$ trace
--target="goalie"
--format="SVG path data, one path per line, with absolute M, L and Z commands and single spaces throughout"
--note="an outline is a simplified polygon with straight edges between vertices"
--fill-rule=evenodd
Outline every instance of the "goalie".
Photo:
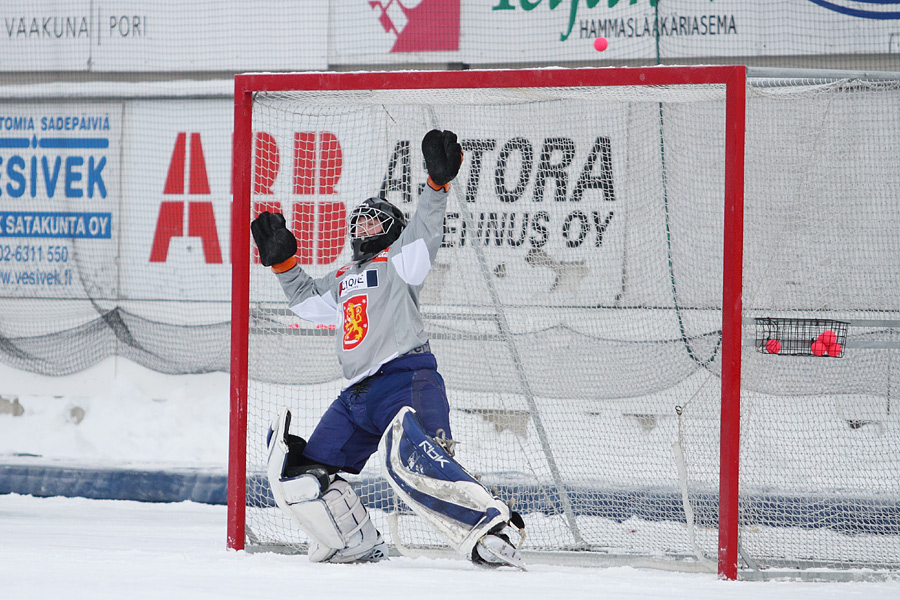
M 489 492 L 453 459 L 447 395 L 418 310 L 418 293 L 441 245 L 449 185 L 458 173 L 464 155 L 454 132 L 433 130 L 425 135 L 421 144 L 429 179 L 409 224 L 401 211 L 382 198 L 370 198 L 355 208 L 348 217 L 353 262 L 320 278 L 311 278 L 296 263 L 297 244 L 282 215 L 265 212 L 252 222 L 251 230 L 263 264 L 275 271 L 293 312 L 305 320 L 337 326 L 337 354 L 347 383 L 307 440 L 290 434 L 290 411 L 282 409 L 268 435 L 268 478 L 276 503 L 310 536 L 309 559 L 316 562 L 358 562 L 385 559 L 387 548 L 355 491 L 338 473 L 358 474 L 381 443 L 385 449 L 385 472 L 395 492 L 447 539 L 453 548 L 470 560 L 487 565 L 523 566 L 516 543 L 525 535 L 522 518 Z

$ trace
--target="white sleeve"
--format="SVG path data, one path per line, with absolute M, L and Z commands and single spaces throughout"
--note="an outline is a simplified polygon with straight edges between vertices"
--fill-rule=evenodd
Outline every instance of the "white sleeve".
M 417 238 L 410 243 L 401 247 L 400 251 L 391 258 L 391 262 L 401 279 L 408 284 L 415 286 L 421 285 L 424 282 L 425 278 L 431 267 L 431 262 L 428 248 L 425 242 L 422 238 Z
M 312 296 L 289 308 L 301 318 L 312 322 L 330 325 L 337 325 L 337 306 L 330 293 L 319 296 Z
M 336 280 L 336 270 L 323 277 L 313 279 L 298 266 L 294 266 L 291 270 L 276 274 L 288 300 L 288 305 L 294 313 L 303 319 L 317 323 L 332 325 L 337 325 L 337 304 L 331 287 Z

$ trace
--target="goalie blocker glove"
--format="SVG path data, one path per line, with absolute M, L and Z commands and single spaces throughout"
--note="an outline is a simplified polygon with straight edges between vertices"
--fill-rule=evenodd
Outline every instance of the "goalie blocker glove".
M 262 212 L 251 224 L 251 232 L 260 254 L 260 258 L 262 265 L 270 267 L 279 265 L 293 258 L 297 251 L 297 241 L 292 232 L 287 229 L 284 217 L 278 213 Z
M 447 184 L 457 176 L 462 160 L 462 147 L 457 141 L 456 134 L 448 130 L 441 131 L 436 129 L 428 132 L 422 140 L 422 150 L 429 178 L 429 185 L 434 189 L 442 189 L 447 190 Z

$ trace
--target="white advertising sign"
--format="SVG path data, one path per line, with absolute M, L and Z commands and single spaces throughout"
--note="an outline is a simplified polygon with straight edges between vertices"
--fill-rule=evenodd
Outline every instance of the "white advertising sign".
M 5 71 L 167 71 L 321 70 L 327 68 L 328 0 L 309 0 L 293 3 L 271 1 L 243 2 L 236 0 L 185 3 L 174 0 L 160 0 L 150 3 L 137 0 L 123 0 L 113 3 L 73 0 L 65 4 L 50 0 L 7 0 L 0 11 L 0 53 Z
M 119 103 L 72 104 L 54 103 L 25 105 L 0 105 L 0 289 L 5 297 L 53 298 L 78 298 L 91 293 L 104 297 L 115 281 L 114 269 L 107 268 L 116 261 L 121 192 L 119 182 L 123 106 Z
M 233 104 L 227 100 L 151 101 L 129 102 L 123 154 L 123 186 L 121 264 L 129 266 L 120 273 L 120 288 L 123 298 L 134 300 L 227 301 L 230 297 L 231 275 L 230 260 L 231 144 L 233 125 Z
M 392 0 L 388 2 L 368 2 L 361 0 L 334 0 L 330 61 L 334 64 L 360 64 L 418 62 L 457 62 L 475 65 L 507 63 L 638 59 L 642 60 L 717 57 L 900 53 L 900 3 L 890 0 L 768 0 L 763 2 L 740 0 L 602 0 L 491 0 L 487 2 L 462 2 L 458 0 Z M 592 44 L 598 36 L 608 39 L 608 47 L 600 53 Z
M 8 298 L 89 299 L 98 311 L 124 305 L 137 314 L 169 323 L 179 315 L 171 310 L 171 301 L 222 303 L 226 309 L 190 310 L 191 323 L 227 320 L 231 281 L 230 244 L 232 102 L 226 100 L 138 101 L 121 103 L 8 105 L 0 107 L 0 294 Z M 96 318 L 96 310 L 82 303 L 73 318 Z M 50 324 L 63 316 L 62 304 L 55 306 Z M 47 311 L 29 300 L 28 310 Z M 7 331 L 18 323 L 12 318 L 7 324 Z
M 392 105 L 353 112 L 365 116 L 348 119 L 344 112 L 325 107 L 320 113 L 293 114 L 290 121 L 274 120 L 257 126 L 265 135 L 272 172 L 252 200 L 260 206 L 275 202 L 293 229 L 303 229 L 296 221 L 314 223 L 306 256 L 304 268 L 317 277 L 350 261 L 342 221 L 353 207 L 367 197 L 382 195 L 409 214 L 415 211 L 415 199 L 426 179 L 420 147 L 422 137 L 433 125 L 457 131 L 467 157 L 452 188 L 444 225 L 444 246 L 425 288 L 427 303 L 461 304 L 489 302 L 479 276 L 474 277 L 475 288 L 462 288 L 457 282 L 472 280 L 479 269 L 488 269 L 491 281 L 507 303 L 529 305 L 548 300 L 535 289 L 565 304 L 612 302 L 621 285 L 622 233 L 619 210 L 626 160 L 625 114 L 607 114 L 603 124 L 586 127 L 584 122 L 542 118 L 546 106 L 540 102 L 517 108 L 513 118 L 507 106 L 480 106 L 477 113 L 460 106 L 437 106 L 433 121 L 414 106 Z M 296 151 L 308 145 L 326 159 L 314 163 L 297 159 Z M 586 277 L 588 260 L 608 277 Z M 524 278 L 537 282 L 532 288 L 517 284 Z M 309 165 L 307 174 L 290 165 Z M 326 231 L 341 239 L 323 240 Z M 261 113 L 280 114 L 278 107 Z M 259 277 L 270 276 L 259 269 Z
M 638 142 L 624 128 L 636 117 L 609 107 L 600 120 L 560 121 L 546 118 L 544 103 L 521 105 L 512 119 L 508 107 L 485 105 L 474 114 L 464 106 L 438 106 L 432 118 L 408 106 L 372 107 L 351 120 L 329 108 L 298 114 L 261 110 L 275 118 L 254 123 L 255 153 L 252 188 L 255 209 L 281 211 L 298 235 L 300 262 L 311 275 L 320 276 L 349 262 L 345 223 L 351 209 L 367 197 L 383 194 L 407 213 L 415 211 L 415 200 L 426 179 L 420 148 L 422 135 L 435 124 L 458 131 L 467 156 L 453 189 L 445 220 L 444 246 L 426 289 L 429 304 L 467 302 L 488 289 L 458 289 L 453 282 L 470 278 L 472 269 L 489 269 L 492 284 L 508 304 L 530 305 L 548 300 L 576 305 L 612 302 L 621 287 L 625 221 L 632 194 L 659 195 L 659 189 L 635 188 L 626 167 Z M 224 320 L 231 289 L 230 237 L 233 106 L 230 99 L 211 100 L 139 100 L 97 105 L 59 104 L 4 108 L 0 122 L 0 288 L 7 297 L 90 298 L 162 321 L 186 317 L 171 312 L 171 302 L 222 303 L 205 318 Z M 281 302 L 280 290 L 268 270 L 255 263 L 252 275 L 271 281 L 272 302 Z M 652 161 L 640 172 L 650 181 L 661 182 L 660 165 Z M 643 143 L 651 157 L 659 143 L 656 132 Z M 523 277 L 536 282 L 527 293 L 515 282 Z M 200 312 L 190 312 L 191 324 L 202 318 Z M 654 103 L 646 120 L 658 118 Z

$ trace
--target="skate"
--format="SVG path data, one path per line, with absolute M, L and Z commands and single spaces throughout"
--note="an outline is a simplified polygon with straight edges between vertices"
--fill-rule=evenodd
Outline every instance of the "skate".
M 510 566 L 525 571 L 526 567 L 518 547 L 511 542 L 510 535 L 517 529 L 520 537 L 519 546 L 524 540 L 524 527 L 518 529 L 513 523 L 504 524 L 495 531 L 487 534 L 478 541 L 472 553 L 472 559 L 475 564 L 486 567 L 493 567 Z

